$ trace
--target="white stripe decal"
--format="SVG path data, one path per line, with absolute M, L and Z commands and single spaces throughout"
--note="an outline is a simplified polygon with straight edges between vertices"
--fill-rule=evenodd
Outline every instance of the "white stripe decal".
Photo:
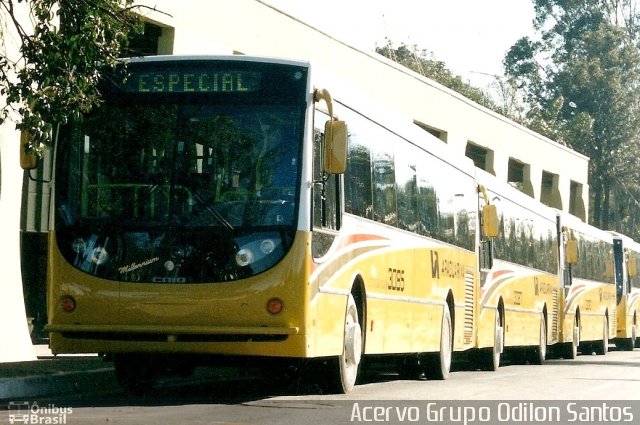
M 390 296 L 388 295 L 377 293 L 372 294 L 368 293 L 367 295 L 367 299 L 373 299 L 389 301 L 413 303 L 427 305 L 445 306 L 447 302 L 441 301 L 437 301 L 433 300 L 410 297 Z
M 336 295 L 348 296 L 351 292 L 347 290 L 343 290 L 329 287 L 320 287 L 319 289 L 319 293 L 327 294 Z
M 504 307 L 505 311 L 509 311 L 514 312 L 532 314 L 539 314 L 542 312 L 541 311 L 530 309 L 526 309 L 511 307 Z

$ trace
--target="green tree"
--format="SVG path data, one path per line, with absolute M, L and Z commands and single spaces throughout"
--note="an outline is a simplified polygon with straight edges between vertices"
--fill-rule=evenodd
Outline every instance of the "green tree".
M 528 106 L 527 121 L 529 127 L 571 147 L 590 157 L 589 178 L 591 197 L 591 223 L 602 228 L 611 228 L 636 236 L 638 232 L 635 217 L 640 211 L 633 205 L 640 192 L 640 175 L 635 164 L 640 148 L 640 98 L 636 95 L 640 82 L 640 57 L 638 31 L 638 17 L 634 0 L 534 0 L 536 16 L 534 24 L 540 39 L 522 38 L 516 42 L 506 54 L 504 62 L 506 75 L 515 80 Z
M 30 132 L 34 139 L 33 150 L 50 137 L 52 123 L 64 123 L 68 117 L 88 111 L 100 101 L 97 85 L 100 77 L 99 66 L 108 68 L 113 67 L 126 46 L 129 34 L 138 32 L 141 28 L 139 19 L 133 12 L 132 0 L 0 0 L 0 92 L 7 102 L 0 106 L 0 124 L 10 120 L 16 122 L 16 128 Z M 15 47 L 17 55 L 10 52 Z M 10 42 L 15 42 L 16 46 L 10 46 Z

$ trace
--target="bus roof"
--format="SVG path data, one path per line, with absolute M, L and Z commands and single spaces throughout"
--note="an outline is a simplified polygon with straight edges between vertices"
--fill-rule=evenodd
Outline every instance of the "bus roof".
M 307 67 L 310 67 L 309 62 L 305 61 L 291 59 L 271 57 L 236 55 L 159 55 L 155 56 L 133 57 L 121 58 L 120 61 L 127 63 L 165 62 L 194 61 L 231 61 L 246 62 L 267 63 Z
M 564 211 L 556 210 L 557 215 L 560 217 L 560 225 L 569 227 L 571 229 L 604 241 L 612 244 L 614 235 L 610 232 L 605 231 L 584 222 L 579 218 Z

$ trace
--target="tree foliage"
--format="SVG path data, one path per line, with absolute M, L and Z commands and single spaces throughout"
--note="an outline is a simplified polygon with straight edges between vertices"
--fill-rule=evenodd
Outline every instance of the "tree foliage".
M 536 16 L 534 25 L 539 36 L 536 40 L 526 37 L 518 40 L 506 54 L 504 62 L 506 75 L 515 80 L 528 106 L 527 121 L 531 128 L 571 147 L 590 157 L 589 180 L 591 196 L 591 222 L 602 228 L 610 228 L 637 236 L 640 207 L 636 201 L 640 194 L 640 173 L 634 163 L 640 150 L 640 98 L 636 95 L 640 84 L 640 41 L 638 30 L 639 17 L 635 0 L 534 0 Z
M 481 90 L 472 86 L 463 80 L 460 76 L 456 75 L 446 67 L 445 63 L 431 58 L 430 52 L 424 49 L 418 50 L 415 46 L 412 48 L 404 43 L 394 50 L 390 45 L 376 48 L 376 52 L 408 68 L 449 88 L 480 104 L 496 109 L 498 109 L 489 96 Z
M 69 117 L 89 110 L 101 100 L 96 87 L 100 77 L 99 66 L 107 68 L 113 67 L 127 43 L 129 34 L 141 30 L 140 20 L 133 12 L 132 0 L 0 0 L 0 30 L 3 36 L 0 42 L 0 93 L 6 101 L 0 108 L 0 124 L 10 120 L 14 121 L 18 129 L 25 130 L 32 134 L 34 141 L 33 149 L 50 137 L 52 123 L 64 123 Z M 17 55 L 11 52 L 12 47 L 16 47 Z M 12 40 L 16 46 L 8 45 Z

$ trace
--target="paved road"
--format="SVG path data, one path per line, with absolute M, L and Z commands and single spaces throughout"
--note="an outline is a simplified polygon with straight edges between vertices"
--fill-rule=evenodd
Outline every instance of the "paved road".
M 584 423 L 594 423 L 594 415 L 603 415 L 609 424 L 632 419 L 631 423 L 640 423 L 640 359 L 640 349 L 633 352 L 610 351 L 606 356 L 581 356 L 572 361 L 550 360 L 544 366 L 522 365 L 504 365 L 497 373 L 466 370 L 464 364 L 457 364 L 448 381 L 402 380 L 396 375 L 380 369 L 369 371 L 353 392 L 347 395 L 323 395 L 314 385 L 307 386 L 294 383 L 279 387 L 263 380 L 245 377 L 218 379 L 220 375 L 209 370 L 202 370 L 193 378 L 186 380 L 169 379 L 161 382 L 146 396 L 132 397 L 108 382 L 94 391 L 74 394 L 71 388 L 66 393 L 35 400 L 15 400 L 12 411 L 0 413 L 0 423 L 9 423 L 9 413 L 14 413 L 14 423 L 115 424 L 283 424 L 316 425 L 367 422 L 400 423 L 413 422 L 426 423 L 464 423 L 449 415 L 468 410 L 478 424 L 482 414 L 489 415 L 491 420 L 482 423 L 501 423 L 496 419 L 507 419 L 513 423 L 521 416 L 529 423 L 535 423 L 536 415 L 546 423 Z M 23 417 L 15 416 L 18 401 L 28 403 L 21 411 L 29 413 L 29 422 L 17 422 Z M 554 414 L 561 415 L 561 422 L 554 421 Z

